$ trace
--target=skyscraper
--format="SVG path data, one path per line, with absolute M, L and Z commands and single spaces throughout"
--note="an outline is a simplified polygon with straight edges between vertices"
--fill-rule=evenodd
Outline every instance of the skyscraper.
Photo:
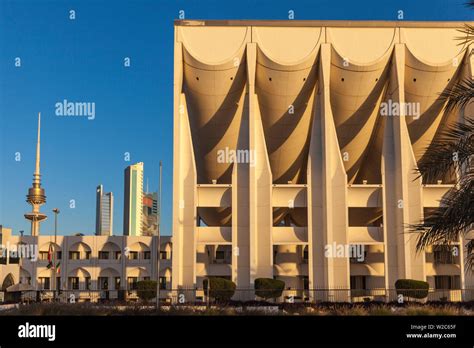
M 107 235 L 109 236 L 113 234 L 113 192 L 103 193 L 103 185 L 98 185 L 96 192 L 96 235 Z
M 138 236 L 142 235 L 143 215 L 143 170 L 144 166 L 143 162 L 140 162 L 125 168 L 124 189 L 124 221 L 123 225 L 124 231 L 124 235 Z
M 142 235 L 151 236 L 160 236 L 160 223 L 161 217 L 160 210 L 161 200 L 158 199 L 161 197 L 162 167 L 162 163 L 160 160 L 159 175 L 159 183 L 158 192 L 149 192 L 148 187 L 148 181 L 147 179 L 146 191 L 143 197 L 143 218 Z
M 41 119 L 41 115 L 39 112 L 38 117 L 37 142 L 36 151 L 36 162 L 35 171 L 33 177 L 33 182 L 32 187 L 28 189 L 27 201 L 32 207 L 32 212 L 27 213 L 23 216 L 27 219 L 31 221 L 31 236 L 38 236 L 40 228 L 40 223 L 45 220 L 47 216 L 39 211 L 41 205 L 46 204 L 46 198 L 44 189 L 41 186 L 40 161 L 40 139 Z
M 152 236 L 158 234 L 158 192 L 152 192 L 150 193 L 146 192 L 143 197 L 143 217 L 142 215 L 143 222 L 142 231 L 142 235 Z

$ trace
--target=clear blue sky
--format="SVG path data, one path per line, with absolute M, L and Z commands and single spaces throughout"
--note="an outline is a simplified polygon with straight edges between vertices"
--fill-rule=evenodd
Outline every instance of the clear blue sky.
M 384 20 L 397 20 L 397 10 L 404 10 L 405 20 L 473 20 L 474 13 L 463 6 L 465 0 L 347 1 L 294 0 L 290 1 L 264 0 L 219 1 L 215 0 L 157 1 L 76 1 L 0 0 L 0 224 L 29 233 L 30 227 L 22 215 L 31 208 L 24 200 L 34 172 L 35 141 L 37 112 L 42 111 L 42 182 L 47 194 L 47 203 L 41 209 L 50 216 L 42 225 L 42 234 L 53 233 L 52 207 L 60 207 L 60 234 L 84 233 L 93 235 L 95 227 L 95 188 L 99 183 L 115 195 L 114 234 L 122 234 L 123 190 L 123 171 L 128 164 L 141 161 L 145 162 L 145 178 L 149 178 L 151 190 L 157 189 L 159 159 L 164 163 L 163 198 L 163 233 L 171 235 L 172 191 L 172 141 L 173 21 L 183 9 L 187 19 L 287 19 L 289 9 L 295 11 L 295 19 Z M 64 99 L 96 103 L 96 119 L 91 121 L 83 117 L 69 118 L 55 116 L 55 103 Z M 131 68 L 125 68 L 122 63 L 125 57 L 131 57 Z M 131 152 L 131 163 L 124 161 L 124 152 Z M 76 19 L 71 21 L 68 14 L 71 9 L 76 11 Z M 22 59 L 20 69 L 14 66 L 16 56 Z M 21 152 L 21 161 L 15 161 L 15 152 Z M 76 207 L 71 209 L 68 202 L 75 199 Z

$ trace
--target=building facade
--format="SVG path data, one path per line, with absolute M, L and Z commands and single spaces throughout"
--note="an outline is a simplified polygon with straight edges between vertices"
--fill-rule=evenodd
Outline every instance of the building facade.
M 435 182 L 427 182 L 417 176 L 415 169 L 430 143 L 453 122 L 472 114 L 472 108 L 446 114 L 439 94 L 454 83 L 474 75 L 474 59 L 467 48 L 458 46 L 462 23 L 446 22 L 248 21 L 184 21 L 175 21 L 174 87 L 173 288 L 200 288 L 206 276 L 219 276 L 231 279 L 242 289 L 253 288 L 254 279 L 261 277 L 283 279 L 288 287 L 296 289 L 394 289 L 396 280 L 406 278 L 428 281 L 432 289 L 471 289 L 474 285 L 472 273 L 464 269 L 465 239 L 445 250 L 438 245 L 421 252 L 416 251 L 417 234 L 408 232 L 407 225 L 419 223 L 454 185 L 453 177 L 440 178 Z M 346 291 L 341 300 L 350 300 L 351 292 Z M 317 299 L 319 292 L 312 292 L 312 297 Z
M 148 193 L 148 192 L 143 195 L 143 214 L 142 235 L 149 236 L 158 235 L 159 224 L 158 205 L 158 193 L 156 192 Z
M 42 290 L 46 296 L 52 296 L 52 289 L 61 290 L 69 296 L 74 293 L 77 301 L 93 301 L 104 295 L 99 292 L 108 291 L 108 298 L 113 299 L 118 297 L 118 290 L 134 291 L 138 281 L 148 279 L 160 281 L 162 291 L 160 297 L 167 297 L 166 290 L 171 290 L 171 237 L 164 236 L 160 238 L 161 245 L 158 253 L 158 237 L 134 236 L 57 236 L 55 241 L 55 237 L 51 235 L 33 236 L 15 236 L 11 234 L 11 230 L 0 225 L 0 243 L 2 247 L 2 254 L 0 266 L 0 291 L 4 292 L 12 285 L 22 284 L 22 290 Z M 52 268 L 48 266 L 51 252 L 56 253 L 57 266 Z M 160 272 L 158 276 L 158 258 L 160 258 L 159 265 Z
M 124 235 L 133 236 L 138 236 L 142 235 L 143 225 L 143 175 L 144 165 L 142 161 L 126 168 L 124 174 L 124 209 L 123 222 Z
M 103 186 L 99 185 L 96 190 L 96 235 L 102 235 L 109 236 L 113 235 L 113 204 L 114 204 L 112 192 L 104 193 L 103 190 Z

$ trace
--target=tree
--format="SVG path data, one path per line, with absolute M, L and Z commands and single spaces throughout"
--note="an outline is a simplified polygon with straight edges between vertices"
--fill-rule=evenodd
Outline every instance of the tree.
M 157 291 L 157 281 L 151 280 L 145 280 L 137 282 L 137 294 L 139 298 L 145 302 L 147 302 L 156 297 Z
M 285 286 L 285 281 L 268 278 L 257 278 L 254 282 L 255 292 L 256 296 L 263 298 L 266 300 L 272 298 L 277 298 L 281 296 Z
M 429 288 L 429 283 L 422 281 L 410 279 L 398 279 L 395 283 L 395 287 L 398 295 L 402 295 L 407 298 L 423 299 L 428 296 Z
M 210 277 L 203 280 L 203 287 L 208 295 L 209 297 L 213 298 L 217 301 L 221 301 L 225 302 L 230 300 L 234 295 L 236 288 L 236 284 L 230 280 L 224 278 L 214 277 Z
M 456 123 L 444 130 L 440 134 L 427 149 L 425 155 L 418 164 L 417 170 L 426 182 L 432 182 L 446 175 L 450 175 L 456 178 L 455 184 L 441 200 L 440 207 L 435 209 L 418 224 L 411 226 L 411 230 L 420 233 L 417 244 L 417 250 L 420 251 L 433 244 L 450 244 L 458 241 L 460 236 L 466 235 L 474 225 L 474 119 L 472 114 L 464 114 L 464 122 Z M 467 78 L 446 89 L 440 96 L 445 102 L 445 112 L 449 113 L 454 111 L 467 110 L 466 106 L 474 100 L 474 80 Z M 465 49 L 471 50 L 470 46 L 474 41 L 474 27 L 466 23 L 464 28 L 460 32 L 464 35 L 458 38 Z M 474 240 L 470 240 L 467 244 L 467 259 L 466 266 L 472 270 L 474 258 Z M 466 5 L 474 9 L 474 0 L 470 0 Z

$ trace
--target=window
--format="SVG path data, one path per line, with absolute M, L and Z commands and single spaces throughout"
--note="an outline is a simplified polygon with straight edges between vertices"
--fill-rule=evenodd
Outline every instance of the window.
M 62 252 L 61 251 L 57 251 L 56 256 L 58 261 L 59 260 L 62 258 Z
M 435 276 L 435 289 L 459 289 L 460 287 L 460 277 L 458 276 Z
M 363 256 L 363 257 L 358 256 L 354 257 L 350 257 L 350 263 L 355 264 L 361 264 L 366 263 L 367 255 L 367 251 L 364 251 Z
M 80 258 L 80 252 L 78 251 L 70 251 L 69 254 L 69 259 L 72 260 L 79 260 Z
M 307 276 L 303 276 L 303 289 L 305 290 L 309 290 L 309 278 Z
M 367 257 L 367 252 L 364 245 L 356 244 L 352 244 L 349 249 L 350 259 L 350 263 L 356 264 L 359 263 L 366 263 Z
M 225 256 L 225 252 L 223 251 L 216 251 L 216 260 L 224 260 Z
M 143 254 L 143 258 L 145 259 L 149 259 L 151 258 L 151 254 L 150 251 L 144 251 Z
M 56 277 L 56 285 L 55 283 L 56 290 L 60 290 L 61 288 L 61 277 Z
M 115 251 L 114 254 L 114 258 L 118 260 L 119 259 L 121 258 L 121 251 Z
M 129 254 L 129 259 L 132 260 L 138 260 L 138 252 L 136 251 L 130 251 Z
M 138 277 L 128 277 L 127 279 L 128 289 L 131 290 L 137 290 L 137 287 Z
M 85 259 L 90 260 L 91 256 L 91 251 L 85 251 Z
M 159 280 L 159 289 L 165 290 L 167 285 L 166 277 L 160 277 Z
M 109 259 L 109 252 L 107 251 L 99 251 L 99 253 L 98 258 L 102 260 L 106 260 Z
M 89 277 L 85 277 L 85 289 L 87 290 L 91 290 L 91 278 Z
M 70 289 L 75 290 L 79 290 L 79 277 L 69 277 L 69 285 Z
M 160 259 L 164 260 L 168 259 L 167 256 L 167 252 L 165 251 L 160 251 Z
M 9 263 L 10 264 L 19 264 L 20 257 L 19 259 L 18 254 L 17 252 L 16 252 L 10 252 Z
M 351 276 L 350 279 L 350 286 L 351 290 L 366 290 L 366 276 Z
M 303 263 L 308 263 L 308 249 L 306 246 L 303 251 Z
M 143 276 L 143 280 L 147 281 L 151 279 L 150 278 L 149 276 L 145 276 L 144 278 Z
M 39 254 L 39 259 L 42 260 L 48 260 L 48 252 L 46 251 L 40 251 Z
M 121 281 L 120 277 L 116 277 L 114 278 L 115 290 L 119 290 L 120 288 Z
M 108 290 L 108 277 L 98 277 L 99 289 L 102 290 Z
M 454 250 L 453 250 L 446 246 L 435 246 L 433 250 L 435 264 L 455 264 L 455 261 Z
M 39 280 L 40 288 L 44 290 L 50 290 L 50 278 L 48 277 L 40 277 Z

